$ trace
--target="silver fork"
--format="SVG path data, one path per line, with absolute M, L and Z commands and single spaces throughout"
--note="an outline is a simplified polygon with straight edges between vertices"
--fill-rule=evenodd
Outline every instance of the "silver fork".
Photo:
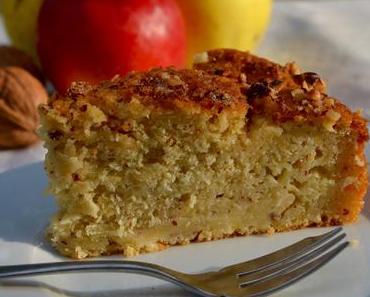
M 75 261 L 20 265 L 0 266 L 0 279 L 24 276 L 69 272 L 95 272 L 99 271 L 110 272 L 123 272 L 147 275 L 171 282 L 201 296 L 247 297 L 252 296 L 265 296 L 287 287 L 306 276 L 317 270 L 333 258 L 349 245 L 348 241 L 340 243 L 346 234 L 341 232 L 343 228 L 336 228 L 329 232 L 315 237 L 309 237 L 280 250 L 256 259 L 225 267 L 217 271 L 195 274 L 188 274 L 175 271 L 155 264 L 131 261 Z

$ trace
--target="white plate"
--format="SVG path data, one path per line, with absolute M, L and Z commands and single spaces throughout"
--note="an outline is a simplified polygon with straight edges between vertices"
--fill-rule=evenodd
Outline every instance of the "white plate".
M 44 239 L 44 229 L 55 208 L 53 199 L 43 195 L 47 182 L 41 163 L 38 163 L 5 173 L 0 175 L 0 265 L 26 263 L 32 263 L 65 260 L 54 252 Z M 125 274 L 94 273 L 90 274 L 71 274 L 26 278 L 3 282 L 0 286 L 0 297 L 45 296 L 66 296 L 83 297 L 112 296 L 129 297 L 149 296 L 153 297 L 166 296 L 191 296 L 188 293 L 170 284 L 149 277 Z M 257 236 L 243 237 L 171 248 L 164 251 L 131 258 L 140 261 L 146 261 L 163 265 L 186 272 L 197 272 L 227 265 L 259 256 L 283 247 L 305 237 L 326 232 L 328 228 L 313 228 L 268 236 Z M 359 246 L 348 248 L 331 262 L 312 275 L 293 286 L 277 294 L 276 296 L 314 296 L 359 297 L 370 296 L 370 212 L 368 204 L 358 223 L 344 227 L 349 239 L 359 240 Z M 110 258 L 121 259 L 117 256 Z

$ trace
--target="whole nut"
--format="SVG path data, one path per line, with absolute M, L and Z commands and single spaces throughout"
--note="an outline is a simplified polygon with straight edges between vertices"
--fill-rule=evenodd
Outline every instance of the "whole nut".
M 38 140 L 36 130 L 39 124 L 39 116 L 37 106 L 42 103 L 46 103 L 48 96 L 46 90 L 40 82 L 28 72 L 18 67 L 5 67 L 0 69 L 0 148 L 5 149 L 23 147 L 33 143 Z
M 14 47 L 10 46 L 0 46 L 0 67 L 17 67 L 22 68 L 26 70 L 31 74 L 38 79 L 44 84 L 45 82 L 45 78 L 40 69 L 33 61 L 32 57 L 20 50 Z

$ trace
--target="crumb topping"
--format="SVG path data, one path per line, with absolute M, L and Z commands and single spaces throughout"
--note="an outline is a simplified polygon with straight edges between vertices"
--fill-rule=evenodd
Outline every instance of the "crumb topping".
M 292 80 L 292 76 L 300 73 L 298 66 L 294 63 L 289 63 L 284 66 L 272 62 L 266 59 L 253 55 L 249 53 L 231 49 L 217 49 L 215 50 L 209 50 L 207 56 L 208 58 L 206 62 L 198 62 L 193 65 L 194 69 L 202 70 L 210 74 L 227 77 L 242 83 L 250 84 L 264 80 L 279 80 L 288 86 L 296 83 Z
M 250 106 L 247 117 L 252 117 L 257 114 L 271 117 L 276 122 L 294 121 L 298 123 L 304 122 L 319 123 L 331 131 L 335 131 L 335 127 L 349 127 L 357 131 L 359 143 L 368 140 L 367 122 L 357 113 L 352 112 L 337 100 L 327 95 L 326 84 L 319 75 L 313 72 L 301 72 L 295 63 L 289 63 L 283 66 L 265 59 L 253 55 L 248 52 L 229 49 L 217 49 L 208 51 L 208 62 L 194 64 L 193 67 L 211 74 L 229 78 L 238 83 Z
M 165 108 L 172 108 L 180 103 L 195 103 L 203 108 L 209 109 L 236 108 L 247 109 L 247 103 L 238 84 L 231 82 L 228 78 L 210 75 L 202 71 L 186 69 L 182 70 L 176 70 L 172 68 L 159 68 L 146 72 L 133 72 L 124 77 L 116 76 L 111 80 L 105 81 L 94 87 L 83 83 L 74 83 L 68 91 L 65 96 L 57 95 L 50 101 L 49 105 L 55 107 L 62 104 L 59 101 L 66 97 L 76 100 L 78 98 L 83 98 L 91 103 L 99 106 L 111 103 L 126 103 L 135 100 L 148 104 Z
M 49 102 L 48 108 L 56 109 L 65 115 L 69 115 L 71 107 L 82 112 L 86 111 L 86 102 L 100 107 L 108 116 L 115 118 L 119 105 L 136 100 L 155 107 L 171 109 L 179 106 L 194 106 L 219 112 L 227 107 L 245 113 L 248 121 L 255 115 L 268 117 L 277 123 L 292 121 L 299 123 L 305 122 L 322 125 L 330 131 L 334 131 L 338 127 L 347 127 L 357 131 L 359 143 L 368 140 L 367 122 L 357 113 L 352 112 L 337 100 L 326 94 L 326 84 L 317 73 L 309 72 L 301 73 L 296 65 L 292 63 L 283 66 L 245 52 L 233 50 L 212 50 L 196 56 L 196 63 L 193 69 L 177 70 L 173 68 L 159 68 L 144 72 L 133 72 L 124 77 L 117 76 L 96 86 L 92 86 L 82 82 L 73 83 L 65 96 L 57 95 L 53 96 Z M 130 127 L 123 127 L 122 131 L 126 131 Z M 46 107 L 39 109 L 44 112 Z

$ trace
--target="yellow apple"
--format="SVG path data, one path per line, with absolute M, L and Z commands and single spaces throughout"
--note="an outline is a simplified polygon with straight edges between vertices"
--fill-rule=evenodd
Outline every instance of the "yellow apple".
M 272 4 L 272 0 L 177 0 L 184 14 L 188 33 L 188 62 L 191 62 L 193 54 L 214 48 L 233 48 L 243 50 L 253 50 L 265 31 L 269 22 Z
M 43 0 L 0 0 L 0 13 L 2 16 L 5 23 L 5 28 L 13 44 L 13 45 L 26 52 L 36 59 L 36 49 L 35 45 L 36 41 L 36 29 L 39 10 Z

